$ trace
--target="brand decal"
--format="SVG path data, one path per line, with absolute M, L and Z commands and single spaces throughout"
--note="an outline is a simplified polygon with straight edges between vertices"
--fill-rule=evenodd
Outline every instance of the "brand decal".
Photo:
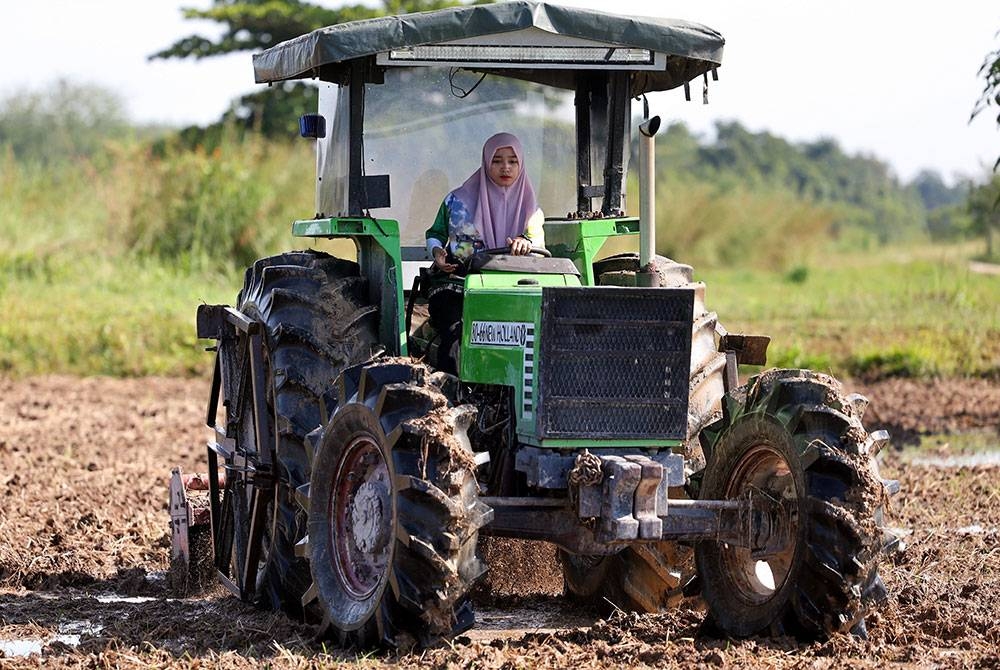
M 524 322 L 485 321 L 472 321 L 470 345 L 478 345 L 508 347 L 523 349 L 528 341 L 529 332 L 533 330 L 533 323 Z

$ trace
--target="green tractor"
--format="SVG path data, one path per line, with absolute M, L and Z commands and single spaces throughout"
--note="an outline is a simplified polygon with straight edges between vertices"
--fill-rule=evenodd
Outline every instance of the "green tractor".
M 739 384 L 738 365 L 764 365 L 768 338 L 728 333 L 706 307 L 704 284 L 692 281 L 692 267 L 654 255 L 653 144 L 659 118 L 633 119 L 630 104 L 647 93 L 709 82 L 721 62 L 723 38 L 710 28 L 682 21 L 629 17 L 521 0 L 346 23 L 313 32 L 254 56 L 257 82 L 319 79 L 319 112 L 301 118 L 302 135 L 317 140 L 316 215 L 291 226 L 298 238 L 351 240 L 335 256 L 314 248 L 260 259 L 249 268 L 235 306 L 201 305 L 197 336 L 215 340 L 215 371 L 207 417 L 211 428 L 205 523 L 219 580 L 242 600 L 301 614 L 344 643 L 361 647 L 430 645 L 475 625 L 470 589 L 487 568 L 477 551 L 478 538 L 489 535 L 549 542 L 559 547 L 567 596 L 630 610 L 657 611 L 699 592 L 717 629 L 734 637 L 766 632 L 814 637 L 865 630 L 865 616 L 886 598 L 877 567 L 889 543 L 881 513 L 896 484 L 881 479 L 874 458 L 889 436 L 862 428 L 866 398 L 843 393 L 836 379 L 806 370 L 767 370 Z M 422 238 L 445 191 L 475 165 L 463 162 L 497 129 L 518 133 L 528 152 L 544 210 L 569 214 L 546 219 L 543 253 L 516 257 L 497 250 L 475 256 L 461 282 L 464 300 L 457 375 L 443 372 L 426 304 L 427 255 Z M 171 492 L 176 562 L 191 561 L 188 531 L 199 522 L 178 471 Z M 638 126 L 640 217 L 625 215 L 626 177 L 634 127 Z

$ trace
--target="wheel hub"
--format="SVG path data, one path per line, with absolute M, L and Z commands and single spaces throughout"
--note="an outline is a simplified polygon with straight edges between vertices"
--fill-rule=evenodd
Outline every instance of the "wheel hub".
M 790 572 L 795 552 L 795 539 L 798 526 L 797 505 L 798 493 L 789 465 L 782 454 L 766 443 L 749 448 L 733 470 L 726 489 L 726 499 L 749 498 L 752 504 L 751 547 L 724 546 L 722 552 L 723 561 L 728 570 L 733 586 L 742 598 L 750 602 L 761 603 L 768 600 L 781 588 Z
M 388 539 L 388 525 L 383 518 L 387 510 L 388 492 L 381 482 L 376 480 L 376 482 L 367 481 L 360 487 L 354 498 L 351 514 L 354 539 L 357 549 L 362 552 L 371 552 L 381 550 L 386 546 Z
M 363 599 L 375 592 L 385 578 L 390 556 L 393 525 L 389 469 L 374 437 L 362 434 L 351 441 L 345 449 L 337 471 L 330 503 L 330 542 L 338 577 L 344 587 L 354 598 Z

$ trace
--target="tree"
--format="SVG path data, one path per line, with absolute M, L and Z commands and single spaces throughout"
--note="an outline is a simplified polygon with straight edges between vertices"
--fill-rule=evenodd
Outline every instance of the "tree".
M 361 4 L 347 4 L 335 9 L 299 0 L 215 0 L 209 9 L 184 8 L 183 12 L 185 19 L 214 21 L 225 27 L 222 34 L 216 39 L 194 34 L 180 39 L 170 46 L 151 55 L 149 59 L 188 58 L 198 59 L 243 51 L 261 51 L 281 42 L 329 25 L 381 16 L 438 9 L 463 3 L 457 0 L 381 0 L 381 7 L 371 7 Z M 287 82 L 238 98 L 216 126 L 232 122 L 240 127 L 257 130 L 268 136 L 288 136 L 296 134 L 298 114 L 316 109 L 316 88 L 301 82 Z M 219 128 L 188 129 L 184 132 L 191 139 L 204 138 L 205 133 L 216 135 Z
M 987 54 L 979 70 L 979 74 L 984 80 L 984 87 L 980 97 L 974 107 L 970 117 L 970 121 L 989 107 L 995 105 L 1000 111 L 1000 46 L 997 49 Z M 1000 166 L 1000 156 L 994 164 L 994 171 Z M 998 113 L 996 120 L 998 128 L 1000 128 L 1000 113 Z M 1000 31 L 996 34 L 1000 38 Z
M 993 175 L 989 181 L 976 187 L 970 192 L 968 200 L 968 209 L 972 222 L 972 232 L 984 236 L 986 243 L 986 251 L 985 260 L 996 261 L 1000 253 L 995 244 L 995 237 L 1000 236 L 1000 190 L 1000 175 Z

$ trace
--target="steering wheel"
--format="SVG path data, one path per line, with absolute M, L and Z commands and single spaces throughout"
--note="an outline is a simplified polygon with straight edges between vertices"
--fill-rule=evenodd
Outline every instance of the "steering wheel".
M 502 247 L 492 248 L 480 250 L 478 253 L 484 254 L 497 255 L 510 254 L 510 248 L 506 246 Z M 553 257 L 550 251 L 541 247 L 531 247 L 529 250 L 529 254 L 549 258 Z

